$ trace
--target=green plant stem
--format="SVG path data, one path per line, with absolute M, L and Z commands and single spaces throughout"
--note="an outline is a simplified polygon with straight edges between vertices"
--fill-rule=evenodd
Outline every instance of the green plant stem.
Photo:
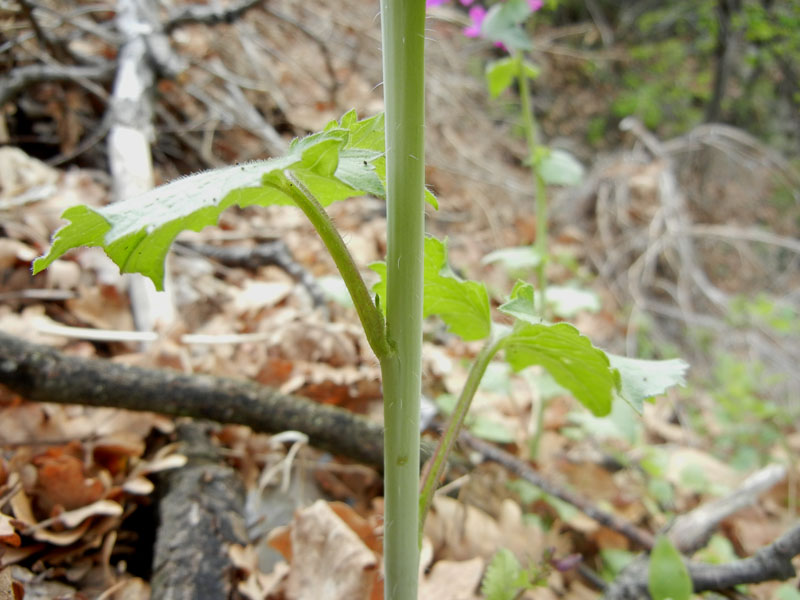
M 292 185 L 287 191 L 312 224 L 323 241 L 343 279 L 353 302 L 371 348 L 379 359 L 392 354 L 392 349 L 387 339 L 383 316 L 380 310 L 373 302 L 371 296 L 345 243 L 326 211 L 302 182 L 287 169 L 283 173 Z
M 546 399 L 540 395 L 536 408 L 536 429 L 532 438 L 529 444 L 529 458 L 536 461 L 543 431 L 544 414 L 547 403 Z
M 418 583 L 418 558 L 419 408 L 421 391 L 424 207 L 424 50 L 425 0 L 381 0 L 386 147 L 387 245 L 387 336 L 395 352 L 381 359 L 384 405 L 385 445 L 384 496 L 385 502 L 384 533 L 385 598 L 395 600 L 416 600 Z
M 517 53 L 515 57 L 518 69 L 517 77 L 521 102 L 520 107 L 528 149 L 528 159 L 536 191 L 535 196 L 536 232 L 535 249 L 539 259 L 536 270 L 539 293 L 539 314 L 543 319 L 546 315 L 546 268 L 548 256 L 547 236 L 548 232 L 547 221 L 546 184 L 539 171 L 540 154 L 536 121 L 532 110 L 528 83 L 529 79 L 525 69 L 522 53 Z
M 463 424 L 481 380 L 491 360 L 502 347 L 506 336 L 502 336 L 494 340 L 489 339 L 476 357 L 471 366 L 468 376 L 446 428 L 432 457 L 428 463 L 423 474 L 420 496 L 420 522 L 419 535 L 421 539 L 424 522 L 436 488 L 441 478 L 454 442 L 457 438 Z

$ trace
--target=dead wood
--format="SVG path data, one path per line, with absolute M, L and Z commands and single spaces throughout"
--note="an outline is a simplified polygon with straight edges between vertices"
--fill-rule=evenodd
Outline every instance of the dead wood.
M 33 401 L 111 407 L 212 420 L 221 423 L 249 425 L 255 431 L 270 433 L 292 430 L 304 432 L 314 446 L 383 470 L 383 432 L 380 426 L 361 417 L 335 407 L 317 404 L 303 397 L 285 395 L 274 389 L 246 381 L 197 374 L 189 375 L 171 371 L 133 367 L 96 359 L 85 359 L 67 356 L 47 346 L 36 345 L 0 332 L 0 383 L 16 394 Z M 423 450 L 423 458 L 430 453 Z
M 229 598 L 233 587 L 234 568 L 229 558 L 228 550 L 231 544 L 246 545 L 247 539 L 244 521 L 244 484 L 236 471 L 224 463 L 208 438 L 206 427 L 194 422 L 178 425 L 178 435 L 183 444 L 181 451 L 188 457 L 187 466 L 168 471 L 163 475 L 165 492 L 159 503 L 159 525 L 156 540 L 151 583 L 151 595 L 152 599 L 191 600 L 198 598 Z
M 651 549 L 655 541 L 650 533 L 615 515 L 599 508 L 575 493 L 555 485 L 541 476 L 526 462 L 521 460 L 499 448 L 463 431 L 459 436 L 459 440 L 480 453 L 484 457 L 500 464 L 519 477 L 536 486 L 548 494 L 574 506 L 599 523 L 623 535 L 640 548 Z
M 686 565 L 693 583 L 694 593 L 729 590 L 738 585 L 776 580 L 781 581 L 792 578 L 797 574 L 791 560 L 800 553 L 800 525 L 796 525 L 774 543 L 764 547 L 751 557 L 723 564 L 716 565 L 686 561 Z M 648 556 L 641 556 L 628 566 L 607 590 L 605 596 L 606 600 L 637 600 L 650 597 L 648 591 Z

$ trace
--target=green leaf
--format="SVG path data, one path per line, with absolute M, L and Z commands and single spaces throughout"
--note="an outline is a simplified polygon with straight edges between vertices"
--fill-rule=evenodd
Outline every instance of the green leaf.
M 491 320 L 488 294 L 484 284 L 468 280 L 463 280 L 454 274 L 447 263 L 446 244 L 429 235 L 425 240 L 423 317 L 438 315 L 453 333 L 468 341 L 478 340 L 487 337 L 491 330 Z
M 475 436 L 491 442 L 507 444 L 515 442 L 515 436 L 505 425 L 488 417 L 479 416 L 468 422 L 468 430 Z
M 663 394 L 671 387 L 685 385 L 685 375 L 690 365 L 681 359 L 657 360 L 643 360 L 624 357 L 612 354 L 608 354 L 609 361 L 613 368 L 619 370 L 622 384 L 619 395 L 641 413 L 644 400 Z
M 653 600 L 689 600 L 693 590 L 692 582 L 682 557 L 666 536 L 657 536 L 655 544 L 650 556 L 649 569 L 648 589 Z
M 778 588 L 775 596 L 777 600 L 800 600 L 800 591 L 796 588 L 789 584 L 784 584 Z
M 546 299 L 548 305 L 556 316 L 563 318 L 572 318 L 581 311 L 596 312 L 600 310 L 600 300 L 597 294 L 590 290 L 581 289 L 573 287 L 559 286 L 547 286 Z
M 510 300 L 499 307 L 498 310 L 519 320 L 534 324 L 538 324 L 542 323 L 542 319 L 538 316 L 534 296 L 535 296 L 533 286 L 519 279 L 515 284 L 511 294 Z
M 486 71 L 487 87 L 492 98 L 496 98 L 504 91 L 510 87 L 518 72 L 519 57 L 516 55 L 505 57 L 487 64 Z
M 512 333 L 502 341 L 506 359 L 517 372 L 534 364 L 543 366 L 555 380 L 597 416 L 604 416 L 610 412 L 615 391 L 620 387 L 619 372 L 611 367 L 606 354 L 595 346 L 572 325 L 565 323 L 551 325 L 542 323 L 534 324 L 519 320 Z
M 513 600 L 520 589 L 518 582 L 524 573 L 518 559 L 510 550 L 503 548 L 496 553 L 488 566 L 481 585 L 481 593 L 486 600 Z
M 558 149 L 552 149 L 548 154 L 540 160 L 538 166 L 539 172 L 546 184 L 551 185 L 570 186 L 580 184 L 583 179 L 585 170 L 579 161 L 570 153 L 566 151 Z
M 453 333 L 468 341 L 483 339 L 489 335 L 492 325 L 488 295 L 484 284 L 469 280 L 463 280 L 453 273 L 448 264 L 445 243 L 431 236 L 425 238 L 423 317 L 439 316 Z M 386 266 L 384 262 L 377 262 L 368 266 L 380 276 L 379 281 L 373 285 L 372 291 L 380 297 L 380 304 L 385 315 L 386 307 Z
M 605 353 L 601 349 L 593 348 L 597 352 L 602 353 L 614 380 L 613 393 L 620 396 L 640 413 L 645 399 L 662 394 L 671 387 L 678 385 L 685 385 L 685 374 L 688 368 L 688 364 L 679 359 L 657 361 L 633 359 Z M 513 288 L 510 300 L 499 307 L 500 311 L 528 324 L 547 327 L 537 313 L 533 286 L 523 281 L 518 281 Z M 588 397 L 585 392 L 582 397 L 575 397 L 599 416 L 606 416 L 610 410 L 610 399 L 607 410 L 605 392 L 608 388 L 605 382 L 603 386 L 603 396 L 598 405 L 604 408 L 600 413 L 595 410 L 581 398 Z M 549 370 L 558 383 L 574 394 L 582 387 L 573 380 L 573 387 L 568 386 L 543 362 L 537 362 Z M 588 363 L 592 368 L 593 376 L 599 376 L 603 371 L 598 358 L 596 362 Z M 580 369 L 572 365 L 573 376 L 578 378 Z M 586 337 L 586 344 L 591 345 Z M 515 336 L 519 324 L 515 328 Z
M 538 66 L 531 62 L 527 60 L 523 59 L 522 66 L 523 66 L 524 74 L 527 78 L 534 80 L 538 78 L 540 74 L 540 70 Z
M 500 263 L 507 271 L 513 272 L 528 269 L 534 269 L 541 261 L 541 257 L 533 246 L 516 247 L 502 248 L 491 252 L 482 259 L 482 264 Z
M 70 249 L 79 246 L 101 246 L 123 272 L 138 272 L 150 277 L 158 289 L 163 289 L 164 263 L 169 246 L 180 232 L 186 230 L 198 231 L 217 222 L 221 212 L 232 205 L 245 206 L 293 203 L 287 192 L 290 184 L 283 171 L 288 170 L 325 206 L 335 201 L 367 193 L 382 197 L 385 193 L 375 162 L 383 160 L 383 115 L 357 122 L 352 112 L 342 117 L 341 122 L 331 121 L 324 131 L 292 142 L 285 157 L 231 166 L 184 177 L 134 198 L 98 209 L 80 206 L 68 209 L 62 216 L 70 222 L 57 231 L 50 252 L 34 261 L 33 272 L 38 273 Z
M 489 10 L 481 27 L 481 34 L 490 41 L 502 43 L 509 51 L 520 50 L 530 50 L 533 46 L 526 33 L 520 26 L 528 17 L 531 12 L 526 0 L 509 0 L 505 2 L 493 5 Z

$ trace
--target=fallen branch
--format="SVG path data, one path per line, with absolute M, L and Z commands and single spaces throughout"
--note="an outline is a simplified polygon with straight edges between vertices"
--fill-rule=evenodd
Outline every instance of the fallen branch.
M 85 359 L 67 356 L 50 347 L 33 344 L 0 332 L 0 384 L 29 400 L 55 403 L 110 407 L 211 420 L 223 423 L 248 425 L 255 431 L 270 433 L 292 430 L 304 432 L 312 445 L 382 470 L 383 462 L 382 427 L 361 417 L 334 407 L 317 404 L 305 398 L 283 394 L 275 390 L 251 382 L 196 374 L 188 375 L 171 371 L 139 368 L 96 359 Z
M 110 81 L 116 68 L 112 62 L 99 65 L 85 66 L 76 66 L 55 64 L 51 65 L 35 64 L 19 67 L 12 70 L 5 76 L 0 77 L 0 106 L 12 100 L 20 93 L 28 87 L 41 82 L 72 81 L 79 83 L 85 80 L 100 82 Z
M 152 589 L 151 596 L 154 600 L 182 598 L 229 598 L 232 592 L 234 567 L 227 553 L 231 544 L 247 545 L 244 517 L 245 491 L 239 474 L 222 460 L 217 450 L 209 441 L 205 428 L 195 423 L 185 423 L 178 426 L 178 436 L 183 445 L 181 452 L 189 458 L 185 467 L 164 472 L 160 478 L 164 481 L 165 492 L 158 505 L 159 521 L 153 564 Z
M 528 464 L 499 448 L 462 431 L 459 440 L 478 452 L 484 457 L 500 464 L 519 477 L 538 487 L 546 493 L 574 506 L 599 523 L 623 535 L 639 547 L 650 550 L 653 546 L 655 540 L 650 533 L 615 515 L 601 510 L 576 494 L 553 484 L 542 477 Z
M 718 565 L 685 561 L 693 584 L 694 592 L 719 591 L 731 589 L 738 585 L 777 580 L 782 581 L 792 578 L 797 574 L 791 560 L 800 553 L 800 523 L 773 543 L 761 549 L 751 557 Z M 629 565 L 607 590 L 605 596 L 606 600 L 639 600 L 650 597 L 648 591 L 648 557 L 643 555 Z

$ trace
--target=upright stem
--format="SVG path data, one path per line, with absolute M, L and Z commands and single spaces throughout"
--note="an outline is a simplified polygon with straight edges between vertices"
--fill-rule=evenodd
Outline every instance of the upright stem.
M 385 429 L 384 530 L 385 598 L 395 600 L 417 600 L 418 559 L 419 408 L 421 389 L 421 351 L 422 329 L 424 205 L 424 46 L 425 0 L 381 0 L 386 142 L 387 210 L 387 335 L 396 352 L 381 359 L 384 400 Z
M 420 496 L 420 540 L 426 516 L 433 499 L 433 495 L 442 476 L 447 459 L 457 438 L 481 380 L 491 360 L 500 349 L 506 336 L 501 336 L 494 340 L 489 339 L 476 357 L 472 364 L 467 378 L 447 426 L 431 459 L 428 463 L 423 474 Z
M 521 111 L 528 149 L 528 156 L 533 180 L 536 189 L 535 200 L 536 224 L 536 234 L 535 247 L 539 260 L 536 270 L 539 293 L 539 315 L 545 319 L 546 307 L 546 267 L 548 255 L 547 242 L 547 217 L 546 190 L 545 182 L 539 171 L 539 146 L 537 129 L 535 120 L 531 106 L 527 75 L 522 54 L 517 52 L 516 59 L 518 70 L 517 76 L 521 103 Z

